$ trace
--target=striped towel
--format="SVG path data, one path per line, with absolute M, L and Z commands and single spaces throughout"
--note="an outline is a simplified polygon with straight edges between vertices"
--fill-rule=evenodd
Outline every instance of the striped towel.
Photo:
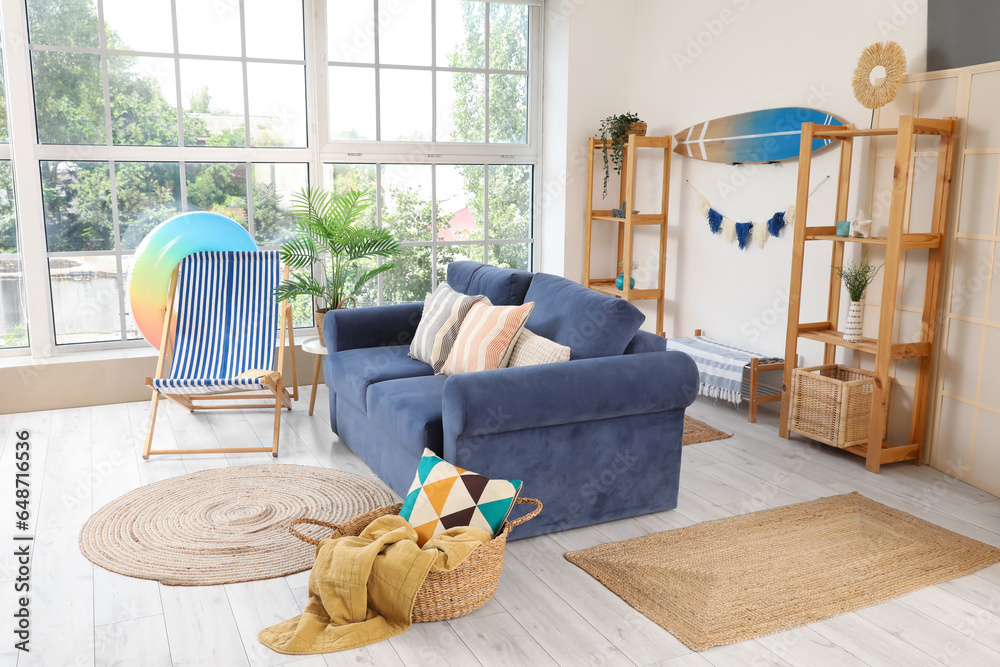
M 751 360 L 759 355 L 744 349 L 733 346 L 703 336 L 699 337 L 671 338 L 667 342 L 667 348 L 681 351 L 691 356 L 698 366 L 700 377 L 700 394 L 713 398 L 721 398 L 734 404 L 739 404 L 742 399 L 742 387 L 743 369 Z

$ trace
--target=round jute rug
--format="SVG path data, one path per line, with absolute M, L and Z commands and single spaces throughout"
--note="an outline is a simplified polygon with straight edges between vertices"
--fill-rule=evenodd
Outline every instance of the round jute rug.
M 157 580 L 166 585 L 209 585 L 241 582 L 284 576 L 312 568 L 316 548 L 295 538 L 286 528 L 292 520 L 305 517 L 340 523 L 359 514 L 395 502 L 391 495 L 376 481 L 341 471 L 309 466 L 274 464 L 208 470 L 152 483 L 128 493 L 101 508 L 84 524 L 79 538 L 81 552 L 94 563 L 109 570 L 132 577 Z

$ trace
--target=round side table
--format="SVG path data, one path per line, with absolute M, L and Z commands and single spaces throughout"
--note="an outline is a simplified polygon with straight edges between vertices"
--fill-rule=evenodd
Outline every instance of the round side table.
M 301 351 L 316 355 L 314 366 L 311 394 L 308 413 L 310 416 L 313 414 L 317 388 L 319 371 L 323 356 L 327 355 L 327 350 L 325 346 L 321 345 L 318 336 L 304 339 L 301 345 Z

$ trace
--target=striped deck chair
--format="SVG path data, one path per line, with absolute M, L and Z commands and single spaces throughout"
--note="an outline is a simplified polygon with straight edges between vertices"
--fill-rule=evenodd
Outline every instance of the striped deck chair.
M 168 300 L 177 309 L 164 307 L 164 325 L 155 377 L 145 379 L 153 391 L 149 427 L 143 453 L 144 460 L 155 454 L 178 454 L 268 452 L 277 457 L 281 407 L 291 410 L 291 399 L 298 399 L 290 305 L 286 301 L 280 308 L 273 291 L 279 280 L 280 263 L 277 251 L 253 252 L 198 252 L 184 258 L 173 273 Z M 273 401 L 274 417 L 273 445 L 268 447 L 151 450 L 158 402 L 162 395 L 191 410 L 270 408 Z M 293 394 L 284 387 L 282 376 L 286 330 L 291 359 Z M 221 404 L 217 401 L 234 399 L 266 399 L 266 403 Z M 170 358 L 169 376 L 163 374 L 168 354 Z M 276 341 L 280 352 L 275 360 Z

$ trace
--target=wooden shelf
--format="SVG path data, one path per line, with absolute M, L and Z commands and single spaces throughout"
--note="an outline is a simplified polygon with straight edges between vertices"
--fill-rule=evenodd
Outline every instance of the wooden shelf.
M 882 446 L 877 456 L 880 464 L 892 463 L 910 460 L 917 460 L 921 449 L 919 444 L 914 444 L 898 446 L 891 445 L 890 443 L 883 441 Z M 868 458 L 868 449 L 867 445 L 859 445 L 843 449 L 866 459 Z
M 824 366 L 836 363 L 838 348 L 848 348 L 875 356 L 867 443 L 880 443 L 880 447 L 854 446 L 846 449 L 865 458 L 867 470 L 878 473 L 882 464 L 910 460 L 919 464 L 926 426 L 935 331 L 937 327 L 943 241 L 950 196 L 957 118 L 934 119 L 900 116 L 898 128 L 857 129 L 852 126 L 838 127 L 802 123 L 799 164 L 781 415 L 779 424 L 781 437 L 789 437 L 791 425 L 792 379 L 798 357 L 798 339 L 814 340 L 824 344 Z M 839 139 L 840 153 L 835 220 L 846 220 L 855 137 L 897 136 L 888 223 L 889 237 L 857 238 L 836 236 L 836 226 L 806 226 L 814 138 Z M 826 321 L 806 323 L 799 322 L 803 302 L 802 287 L 806 241 L 832 241 L 832 266 L 843 267 L 847 243 L 884 247 L 885 252 L 877 338 L 864 338 L 858 342 L 846 342 L 838 328 L 842 289 L 841 279 L 832 271 L 826 292 Z M 920 326 L 923 339 L 917 342 L 891 342 L 895 330 L 898 283 L 906 249 L 929 249 Z M 937 165 L 930 233 L 907 233 L 914 184 L 912 174 L 916 135 L 938 135 Z M 908 445 L 894 446 L 885 441 L 892 359 L 918 358 Z
M 630 289 L 627 294 L 622 290 L 618 289 L 615 284 L 615 279 L 605 280 L 597 280 L 591 279 L 587 286 L 594 290 L 608 295 L 631 300 L 637 300 L 660 299 L 663 297 L 663 291 L 658 289 Z
M 632 225 L 656 225 L 666 223 L 666 216 L 662 214 L 632 214 Z M 610 211 L 594 210 L 592 217 L 593 220 L 598 220 L 625 223 L 626 219 L 624 218 L 612 216 Z
M 852 349 L 871 354 L 877 354 L 877 339 L 865 338 L 860 342 L 848 342 L 843 339 L 844 333 L 831 329 L 807 330 L 800 327 L 799 336 L 808 339 L 824 343 Z M 910 358 L 917 358 L 929 355 L 931 350 L 931 345 L 927 342 L 917 342 L 915 343 L 894 343 L 891 348 L 891 358 L 895 359 Z
M 625 211 L 635 211 L 636 155 L 639 149 L 657 149 L 662 156 L 662 172 L 660 214 L 631 213 L 626 217 L 613 217 L 611 209 L 593 209 L 594 194 L 595 154 L 604 149 L 606 141 L 589 138 L 588 168 L 587 178 L 583 285 L 598 292 L 628 301 L 656 300 L 656 316 L 655 325 L 657 334 L 663 335 L 665 282 L 670 180 L 670 164 L 672 153 L 672 137 L 641 136 L 630 135 L 622 150 L 622 160 L 619 185 L 615 200 L 623 202 Z M 658 269 L 655 289 L 634 289 L 620 290 L 615 285 L 616 279 L 592 279 L 591 260 L 594 221 L 618 222 L 615 248 L 618 271 L 624 270 L 624 280 L 627 285 L 632 275 L 632 260 L 635 256 L 633 233 L 637 225 L 655 225 L 658 229 Z
M 921 249 L 940 248 L 943 236 L 942 234 L 921 233 L 901 234 L 901 249 Z M 806 234 L 805 241 L 826 241 L 856 243 L 883 246 L 888 246 L 888 239 L 881 237 L 842 237 L 834 234 L 820 233 Z M 827 228 L 818 228 L 825 232 Z

